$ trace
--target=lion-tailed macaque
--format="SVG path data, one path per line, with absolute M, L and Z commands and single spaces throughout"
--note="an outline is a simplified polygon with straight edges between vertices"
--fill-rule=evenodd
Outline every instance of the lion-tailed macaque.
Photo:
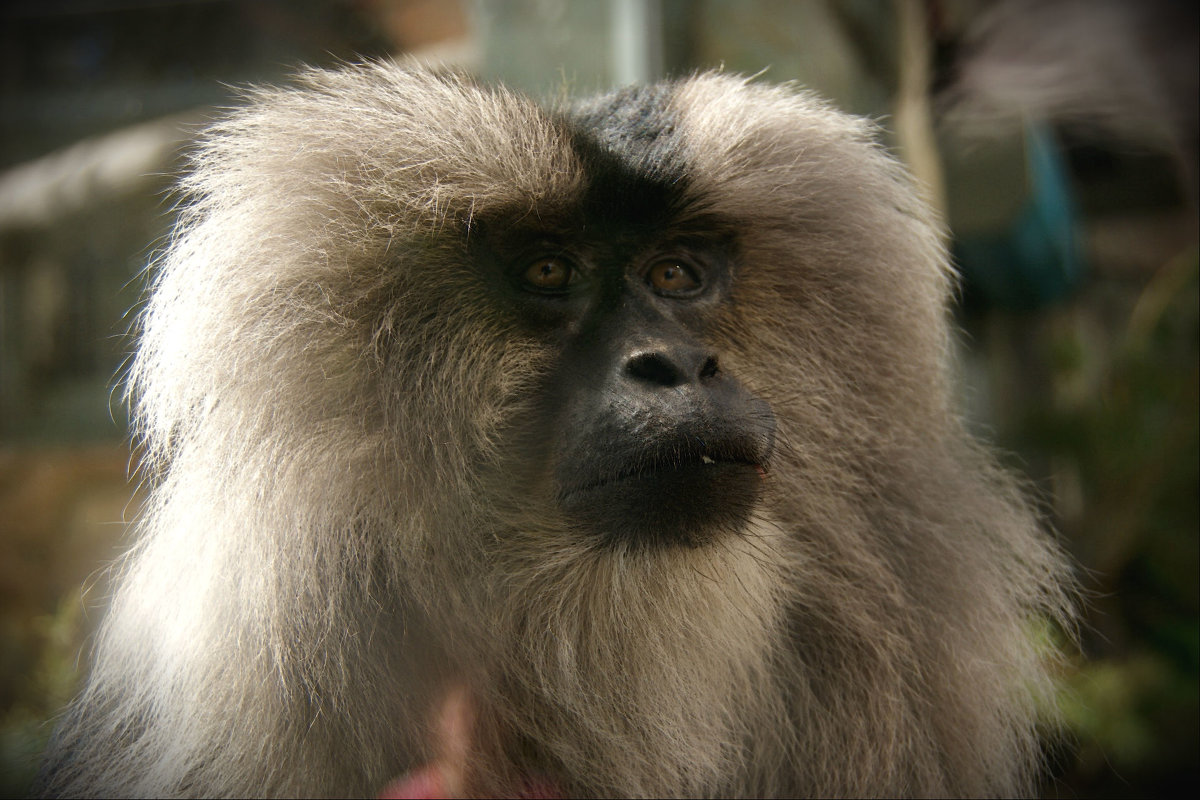
M 536 785 L 566 796 L 1008 795 L 1032 790 L 1040 762 L 1037 732 L 1052 688 L 1039 629 L 1070 616 L 1064 560 L 1011 480 L 967 433 L 955 407 L 947 304 L 953 283 L 938 224 L 869 125 L 803 92 L 714 73 L 548 109 L 508 90 L 384 63 L 302 74 L 292 86 L 259 90 L 202 138 L 182 187 L 185 199 L 172 240 L 158 261 L 129 381 L 150 496 L 97 641 L 88 683 L 61 722 L 43 770 L 41 792 L 74 796 L 366 796 L 438 760 L 439 717 L 451 696 L 469 725 L 456 792 L 516 795 Z

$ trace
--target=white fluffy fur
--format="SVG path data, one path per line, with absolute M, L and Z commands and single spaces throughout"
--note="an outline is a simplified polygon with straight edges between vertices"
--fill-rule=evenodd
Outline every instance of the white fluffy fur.
M 474 216 L 503 208 L 530 215 L 571 202 L 589 178 L 569 144 L 570 122 L 506 91 L 386 64 L 306 73 L 294 87 L 262 90 L 205 136 L 183 185 L 188 199 L 145 312 L 130 387 L 153 490 L 97 646 L 90 680 L 61 725 L 43 774 L 45 793 L 134 796 L 367 795 L 430 757 L 432 710 L 448 685 L 467 686 L 480 711 L 472 779 L 481 792 L 513 792 L 528 775 L 545 775 L 570 795 L 1004 795 L 1031 790 L 1039 755 L 1034 725 L 1049 682 L 1030 626 L 1065 615 L 1062 562 L 1011 482 L 967 436 L 950 406 L 946 305 L 951 279 L 936 227 L 900 168 L 873 141 L 872 129 L 803 93 L 709 73 L 674 85 L 669 99 L 695 199 L 738 226 L 740 250 L 734 298 L 713 336 L 724 367 L 773 404 L 780 442 L 764 499 L 746 529 L 699 548 L 629 549 L 596 546 L 570 530 L 555 508 L 547 465 L 524 463 L 508 438 L 555 353 L 509 324 L 463 258 L 462 236 Z

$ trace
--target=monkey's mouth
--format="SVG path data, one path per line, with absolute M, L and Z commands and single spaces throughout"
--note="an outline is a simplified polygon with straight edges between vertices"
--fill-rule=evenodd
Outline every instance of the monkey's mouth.
M 767 475 L 767 463 L 749 447 L 736 447 L 675 454 L 660 457 L 626 459 L 624 464 L 604 464 L 608 468 L 591 472 L 564 486 L 558 497 L 559 505 L 577 525 L 608 540 L 650 544 L 703 545 L 722 535 L 741 532 L 759 498 Z
M 767 465 L 750 457 L 739 457 L 711 456 L 706 453 L 693 457 L 662 460 L 595 477 L 589 481 L 564 489 L 559 496 L 560 502 L 567 502 L 576 494 L 602 489 L 609 486 L 629 482 L 660 479 L 664 474 L 685 473 L 692 477 L 731 468 L 747 468 L 752 470 L 761 478 L 765 478 L 767 473 Z

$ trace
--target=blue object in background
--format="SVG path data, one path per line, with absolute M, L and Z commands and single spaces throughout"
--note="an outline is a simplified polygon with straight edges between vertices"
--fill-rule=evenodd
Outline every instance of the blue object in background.
M 969 305 L 1010 310 L 1032 310 L 1062 300 L 1080 284 L 1084 271 L 1077 233 L 1077 208 L 1072 195 L 1065 159 L 1052 131 L 1044 123 L 1029 123 L 1024 128 L 1025 178 L 1029 193 L 1007 227 L 995 233 L 976 232 L 956 237 L 951 249 L 963 280 L 964 293 Z

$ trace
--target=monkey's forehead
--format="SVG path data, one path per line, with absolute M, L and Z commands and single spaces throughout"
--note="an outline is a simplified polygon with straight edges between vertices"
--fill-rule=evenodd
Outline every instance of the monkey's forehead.
M 268 197 L 287 197 L 294 206 L 327 207 L 343 220 L 358 211 L 373 220 L 390 219 L 397 226 L 441 231 L 449 223 L 505 208 L 536 214 L 579 199 L 587 189 L 605 181 L 618 199 L 653 203 L 666 197 L 717 206 L 730 216 L 795 218 L 840 209 L 907 206 L 914 216 L 922 216 L 894 163 L 874 144 L 871 124 L 840 113 L 808 93 L 791 88 L 755 84 L 737 76 L 709 73 L 681 81 L 621 90 L 560 109 L 547 109 L 519 94 L 456 77 L 381 63 L 348 69 L 309 71 L 291 87 L 252 92 L 248 106 L 213 128 L 200 149 L 185 189 L 200 197 L 220 196 L 227 207 L 240 196 L 262 213 Z

